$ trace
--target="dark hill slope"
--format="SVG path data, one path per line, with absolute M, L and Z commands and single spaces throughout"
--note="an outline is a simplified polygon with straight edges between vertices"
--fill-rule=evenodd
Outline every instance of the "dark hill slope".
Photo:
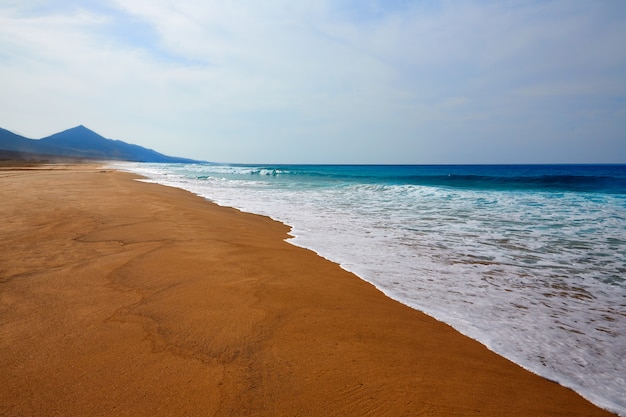
M 0 150 L 11 151 L 16 153 L 35 154 L 62 155 L 64 149 L 58 149 L 52 146 L 40 143 L 38 141 L 30 139 L 24 137 L 13 133 L 5 129 L 0 128 Z

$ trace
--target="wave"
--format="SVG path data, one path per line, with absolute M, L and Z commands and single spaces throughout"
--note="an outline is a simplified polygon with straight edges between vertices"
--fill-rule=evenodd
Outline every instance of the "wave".
M 415 185 L 449 187 L 454 188 L 508 191 L 527 190 L 533 191 L 598 192 L 616 194 L 626 193 L 626 179 L 604 176 L 600 177 L 580 175 L 557 175 L 523 176 L 508 177 L 471 175 L 448 175 L 444 176 L 413 176 L 404 179 Z
M 626 194 L 626 166 L 620 165 L 490 165 L 480 166 L 446 165 L 435 166 L 421 165 L 257 165 L 205 165 L 196 167 L 203 179 L 209 174 L 242 176 L 247 177 L 251 175 L 266 179 L 296 177 L 300 180 L 322 181 L 328 183 L 359 183 L 395 185 L 411 185 L 465 189 L 508 191 L 522 191 L 569 192 Z

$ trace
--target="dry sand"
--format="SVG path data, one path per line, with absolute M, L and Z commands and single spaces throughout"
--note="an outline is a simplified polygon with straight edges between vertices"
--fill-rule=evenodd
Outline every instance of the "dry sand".
M 439 322 L 390 299 L 365 282 L 311 252 L 285 243 L 289 228 L 267 218 L 217 206 L 182 190 L 134 181 L 132 175 L 86 165 L 0 170 L 0 416 L 473 416 L 610 416 L 571 391 L 528 372 Z

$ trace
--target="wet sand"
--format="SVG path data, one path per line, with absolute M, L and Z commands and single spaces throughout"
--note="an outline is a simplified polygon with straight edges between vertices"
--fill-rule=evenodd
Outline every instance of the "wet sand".
M 132 180 L 137 177 L 91 165 L 2 168 L 0 174 L 0 415 L 5 416 L 500 416 L 611 416 L 566 388 L 536 376 L 437 321 L 388 298 L 372 286 L 312 252 L 286 243 L 289 227 L 267 218 L 217 206 L 182 190 Z

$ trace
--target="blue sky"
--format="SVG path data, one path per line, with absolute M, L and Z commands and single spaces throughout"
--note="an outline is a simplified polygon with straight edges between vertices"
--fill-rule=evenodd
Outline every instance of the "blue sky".
M 224 162 L 299 163 L 626 163 L 626 2 L 621 0 L 487 1 L 338 0 L 294 1 L 130 0 L 0 0 L 0 126 L 35 139 L 81 124 L 107 137 L 139 144 L 167 154 Z

